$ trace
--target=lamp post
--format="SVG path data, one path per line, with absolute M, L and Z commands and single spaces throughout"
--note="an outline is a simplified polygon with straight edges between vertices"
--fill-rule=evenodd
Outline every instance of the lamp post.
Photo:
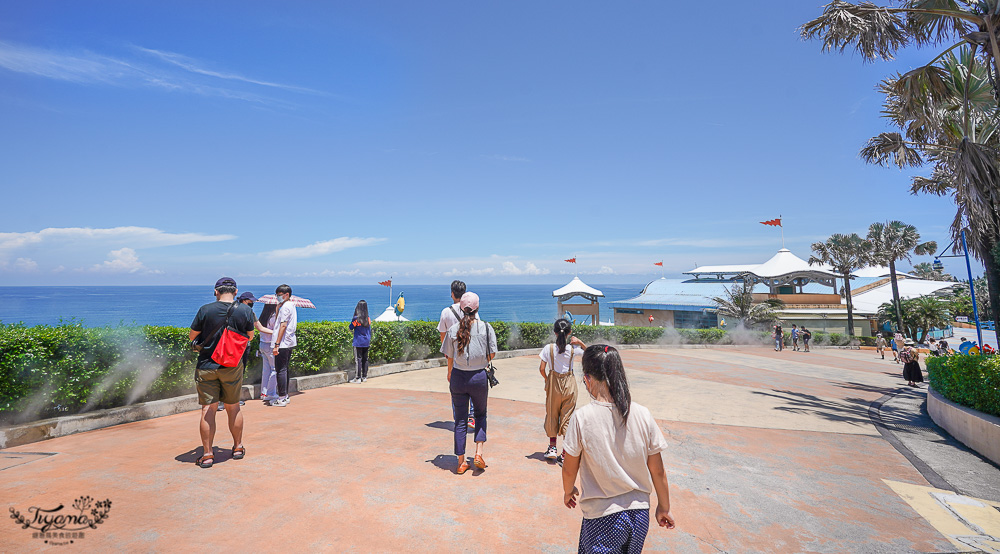
M 969 285 L 975 323 L 976 323 L 978 344 L 980 355 L 982 355 L 984 347 L 974 288 L 973 279 L 971 271 L 971 267 L 966 240 L 965 230 L 962 228 L 961 237 L 963 252 L 966 263 L 969 280 Z M 958 255 L 946 255 L 938 254 L 934 259 L 932 266 L 934 270 L 944 270 L 943 264 L 939 258 L 942 257 L 962 257 Z M 956 238 L 940 252 L 946 252 L 956 241 Z

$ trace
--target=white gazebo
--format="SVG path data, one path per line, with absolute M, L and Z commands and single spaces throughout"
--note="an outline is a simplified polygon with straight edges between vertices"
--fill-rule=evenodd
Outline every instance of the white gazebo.
M 592 325 L 597 325 L 599 321 L 599 308 L 598 297 L 605 297 L 602 292 L 582 282 L 579 277 L 575 277 L 568 284 L 556 290 L 552 294 L 557 300 L 557 315 L 561 318 L 569 307 L 573 315 L 590 316 Z M 578 296 L 590 301 L 586 304 L 582 303 L 566 304 L 567 300 Z
M 405 321 L 410 321 L 401 315 L 396 315 L 394 306 L 390 306 L 380 315 L 373 321 L 380 322 Z

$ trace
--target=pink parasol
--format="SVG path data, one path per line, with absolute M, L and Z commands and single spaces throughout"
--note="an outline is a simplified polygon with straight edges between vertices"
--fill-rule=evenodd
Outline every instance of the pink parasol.
M 307 299 L 293 295 L 288 299 L 295 306 L 301 308 L 310 308 L 315 309 L 316 307 L 313 302 Z M 273 294 L 260 296 L 257 300 L 262 303 L 275 305 L 279 303 L 275 295 Z

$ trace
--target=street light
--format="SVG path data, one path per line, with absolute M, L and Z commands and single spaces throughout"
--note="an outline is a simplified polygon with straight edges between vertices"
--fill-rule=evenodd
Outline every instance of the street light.
M 974 317 L 976 324 L 979 349 L 980 355 L 983 353 L 984 347 L 974 288 L 970 262 L 964 228 L 961 232 L 961 240 L 969 278 L 969 285 Z M 962 257 L 962 255 L 947 255 L 939 254 L 935 256 L 932 266 L 934 270 L 943 270 L 944 267 L 939 258 L 944 257 Z M 941 251 L 942 253 L 946 251 L 955 243 L 957 239 L 955 239 Z

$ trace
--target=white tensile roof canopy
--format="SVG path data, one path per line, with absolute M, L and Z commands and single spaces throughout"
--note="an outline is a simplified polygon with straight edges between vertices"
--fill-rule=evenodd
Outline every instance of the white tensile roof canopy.
M 713 275 L 721 278 L 737 276 L 741 274 L 749 274 L 763 282 L 772 282 L 776 284 L 792 276 L 805 277 L 815 281 L 831 284 L 829 279 L 842 277 L 826 264 L 810 265 L 807 261 L 800 258 L 787 249 L 781 248 L 772 258 L 761 264 L 746 264 L 701 266 L 684 273 L 698 278 L 702 275 Z M 880 267 L 868 267 L 857 270 L 853 275 L 859 277 L 883 276 L 889 274 L 888 268 Z
M 599 290 L 589 286 L 581 281 L 578 277 L 574 277 L 568 284 L 552 292 L 553 297 L 557 297 L 561 300 L 565 300 L 574 296 L 582 296 L 593 301 L 598 297 L 604 297 L 604 294 Z
M 402 321 L 410 321 L 399 314 L 398 317 L 395 313 L 395 308 L 392 306 L 390 306 L 380 315 L 373 320 L 379 322 Z

